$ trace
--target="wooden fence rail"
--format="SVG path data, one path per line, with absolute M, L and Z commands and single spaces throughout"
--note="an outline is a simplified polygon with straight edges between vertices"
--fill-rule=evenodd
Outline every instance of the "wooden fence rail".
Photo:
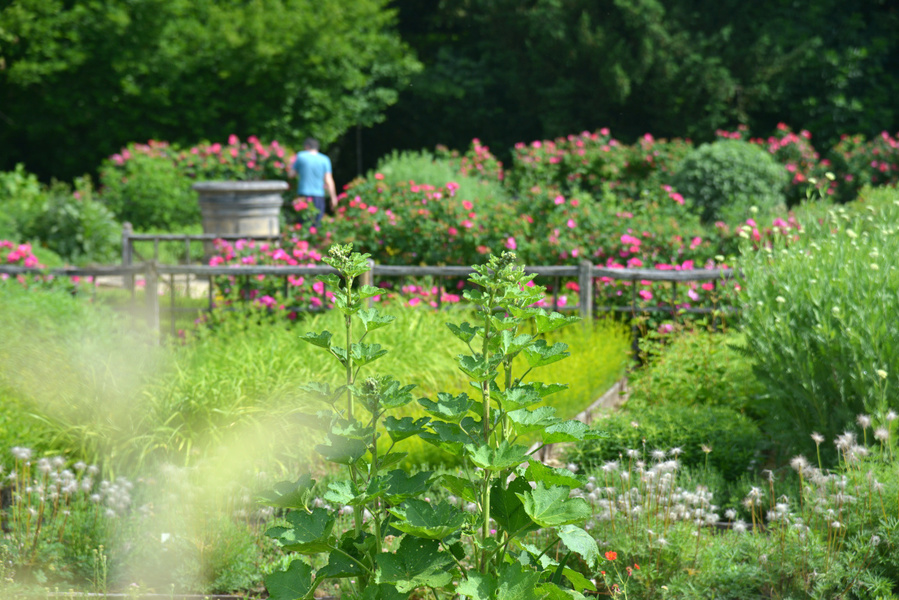
M 124 288 L 131 292 L 132 306 L 135 302 L 135 277 L 143 275 L 145 286 L 145 308 L 149 325 L 160 331 L 160 290 L 167 277 L 170 300 L 168 309 L 173 335 L 175 331 L 175 313 L 179 311 L 202 311 L 197 308 L 177 308 L 176 303 L 176 277 L 183 277 L 185 288 L 190 289 L 192 279 L 208 281 L 208 302 L 206 310 L 212 310 L 214 305 L 213 278 L 219 276 L 246 278 L 259 275 L 284 278 L 286 288 L 287 276 L 312 276 L 337 272 L 329 266 L 276 266 L 254 265 L 216 266 L 190 264 L 192 243 L 208 244 L 219 239 L 230 241 L 249 239 L 280 244 L 280 235 L 255 236 L 204 234 L 135 234 L 130 224 L 124 223 L 122 234 L 122 265 L 41 269 L 0 264 L 0 274 L 15 275 L 51 275 L 59 277 L 121 277 Z M 599 267 L 586 260 L 575 266 L 525 266 L 526 272 L 553 280 L 553 310 L 576 310 L 584 319 L 591 319 L 601 312 L 619 312 L 633 314 L 665 312 L 673 315 L 682 310 L 689 313 L 710 314 L 734 309 L 694 307 L 683 309 L 676 307 L 677 284 L 720 281 L 733 278 L 735 274 L 732 269 L 699 269 L 682 271 Z M 640 281 L 671 283 L 671 299 L 668 305 L 645 306 L 638 302 L 637 285 L 632 285 L 628 306 L 595 306 L 596 281 L 606 279 L 614 281 Z M 439 290 L 442 282 L 446 278 L 466 278 L 474 271 L 468 266 L 420 266 L 382 265 L 371 263 L 372 268 L 363 282 L 374 285 L 377 279 L 405 277 L 434 277 Z M 577 279 L 579 290 L 579 305 L 561 308 L 558 302 L 561 278 Z M 159 259 L 160 242 L 184 243 L 184 264 L 160 264 Z M 138 253 L 135 243 L 153 243 L 152 255 L 148 257 Z M 442 294 L 438 293 L 436 303 L 440 308 Z
M 555 283 L 553 289 L 558 291 L 561 278 L 577 278 L 579 287 L 579 304 L 565 309 L 576 311 L 585 319 L 591 319 L 601 312 L 627 312 L 635 316 L 642 313 L 663 312 L 674 314 L 676 310 L 708 314 L 720 309 L 693 307 L 678 310 L 675 305 L 678 284 L 694 282 L 714 282 L 735 277 L 732 269 L 700 269 L 684 271 L 641 269 L 616 269 L 596 266 L 586 260 L 576 266 L 525 266 L 526 272 L 553 279 Z M 261 275 L 285 278 L 292 275 L 306 277 L 337 272 L 329 266 L 281 266 L 247 265 L 224 266 L 159 264 L 155 259 L 141 263 L 107 266 L 43 269 L 4 265 L 0 265 L 0 274 L 17 275 L 52 275 L 58 277 L 100 277 L 121 276 L 134 301 L 134 277 L 144 275 L 147 320 L 150 327 L 160 330 L 160 287 L 167 276 L 170 299 L 169 313 L 174 334 L 176 306 L 175 277 L 184 276 L 185 286 L 189 289 L 191 278 L 208 280 L 208 310 L 212 310 L 214 304 L 212 279 L 217 276 L 249 277 Z M 600 307 L 594 306 L 596 280 L 602 278 L 630 282 L 643 281 L 672 283 L 672 301 L 670 306 L 641 306 L 637 299 L 637 286 L 633 284 L 629 306 Z M 373 263 L 367 283 L 374 284 L 376 279 L 388 277 L 433 277 L 439 280 L 443 278 L 462 278 L 474 273 L 470 267 L 458 266 L 413 266 L 381 265 Z M 555 293 L 553 309 L 559 310 L 558 293 Z M 203 309 L 190 308 L 179 310 L 199 311 Z M 151 236 L 159 239 L 167 236 Z

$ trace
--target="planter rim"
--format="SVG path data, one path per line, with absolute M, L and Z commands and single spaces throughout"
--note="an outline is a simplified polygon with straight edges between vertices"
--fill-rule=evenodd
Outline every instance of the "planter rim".
M 191 188 L 198 192 L 230 192 L 235 191 L 258 192 L 281 192 L 289 189 L 288 181 L 276 180 L 244 181 L 228 180 L 230 181 L 207 181 L 194 183 Z

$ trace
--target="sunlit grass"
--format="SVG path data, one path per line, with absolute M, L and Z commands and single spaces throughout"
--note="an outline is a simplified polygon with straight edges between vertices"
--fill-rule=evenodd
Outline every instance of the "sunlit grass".
M 101 465 L 110 474 L 131 474 L 160 462 L 188 465 L 211 455 L 220 455 L 223 448 L 240 448 L 233 460 L 285 465 L 310 459 L 315 434 L 302 427 L 303 414 L 315 411 L 299 388 L 310 380 L 341 384 L 344 373 L 326 352 L 302 342 L 298 336 L 307 331 L 329 330 L 342 345 L 343 316 L 335 311 L 317 314 L 293 325 L 232 315 L 212 330 L 199 329 L 184 342 L 174 339 L 156 346 L 156 335 L 136 319 L 58 292 L 25 291 L 11 286 L 0 286 L 0 308 L 9 340 L 0 350 L 0 389 L 8 399 L 1 412 L 8 417 L 14 412 L 22 427 L 8 442 L 62 453 Z M 413 396 L 434 398 L 439 391 L 458 393 L 471 390 L 454 357 L 468 350 L 445 326 L 447 321 L 473 320 L 463 312 L 389 306 L 381 309 L 397 318 L 393 325 L 371 333 L 365 342 L 380 343 L 389 353 L 359 375 L 390 375 L 404 384 L 416 384 Z M 535 380 L 570 384 L 570 389 L 548 398 L 564 417 L 576 415 L 621 375 L 627 359 L 627 335 L 617 327 L 599 321 L 591 332 L 577 325 L 552 334 L 550 342 L 566 341 L 573 357 L 532 374 Z M 410 449 L 418 462 L 440 462 L 441 451 L 424 446 Z M 404 414 L 423 414 L 415 402 Z

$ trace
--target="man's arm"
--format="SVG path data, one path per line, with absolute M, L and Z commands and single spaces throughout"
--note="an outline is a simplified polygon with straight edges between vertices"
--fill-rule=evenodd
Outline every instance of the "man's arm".
M 326 172 L 324 178 L 325 186 L 328 193 L 330 197 L 332 209 L 336 209 L 337 205 L 337 200 L 336 189 L 332 173 Z

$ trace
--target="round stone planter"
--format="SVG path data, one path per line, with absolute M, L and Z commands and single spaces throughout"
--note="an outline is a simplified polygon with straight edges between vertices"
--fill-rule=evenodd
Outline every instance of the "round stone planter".
M 198 192 L 204 233 L 208 234 L 258 236 L 278 236 L 280 231 L 279 215 L 283 200 L 282 193 L 290 187 L 286 181 L 267 180 L 269 181 L 209 181 L 196 183 L 191 188 Z

